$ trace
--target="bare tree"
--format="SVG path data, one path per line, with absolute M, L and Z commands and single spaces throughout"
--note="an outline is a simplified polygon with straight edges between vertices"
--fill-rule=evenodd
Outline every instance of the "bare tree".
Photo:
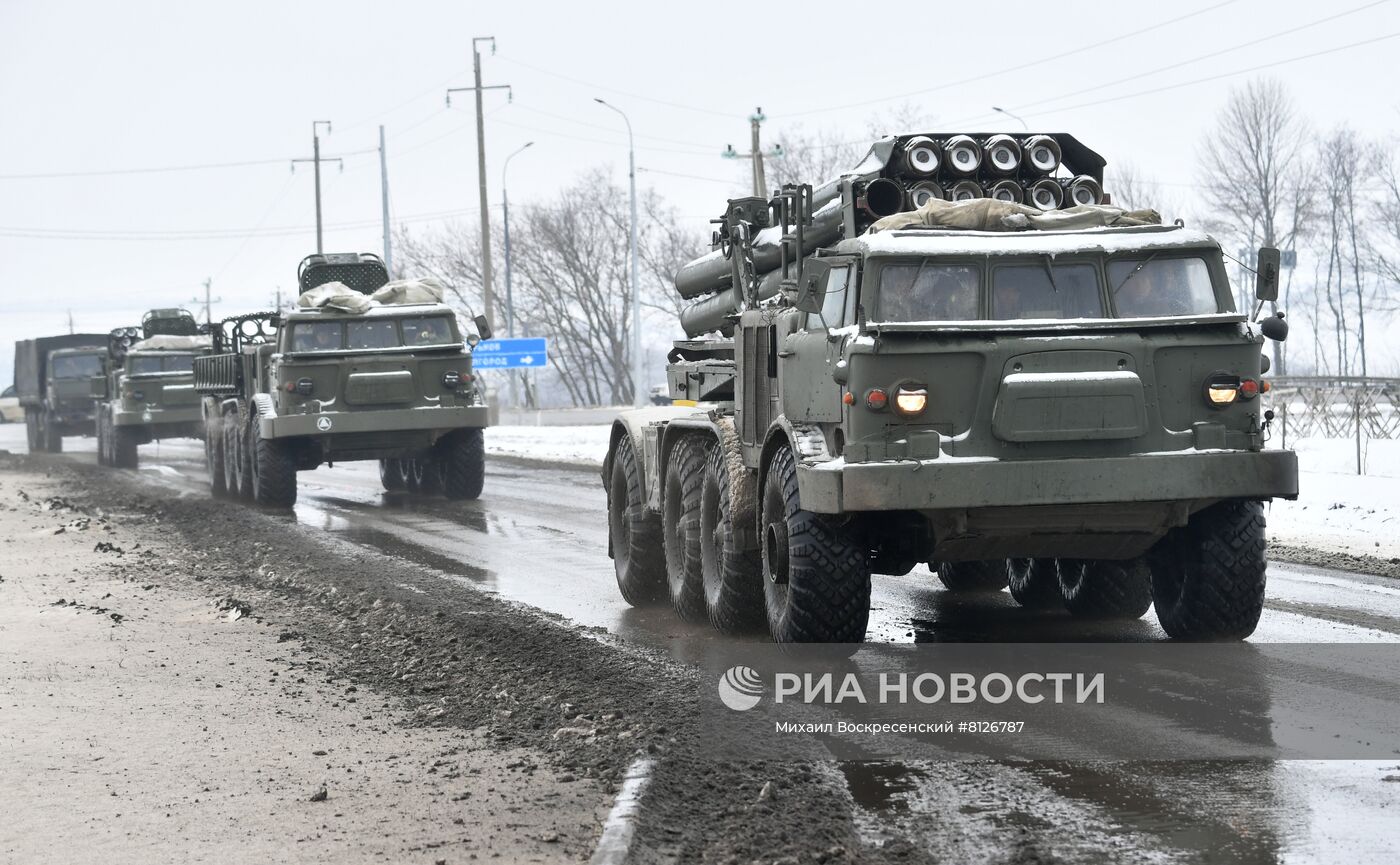
M 1154 177 L 1145 173 L 1132 161 L 1122 161 L 1117 163 L 1105 177 L 1106 191 L 1110 193 L 1113 205 L 1130 210 L 1154 209 L 1166 220 L 1177 217 L 1183 213 L 1177 196 L 1170 192 L 1166 186 Z
M 886 111 L 870 115 L 862 129 L 838 128 L 811 129 L 800 124 L 785 128 L 772 139 L 781 149 L 783 155 L 770 158 L 765 164 L 771 190 L 785 183 L 807 183 L 819 185 L 855 167 L 865 155 L 875 140 L 892 135 L 934 130 L 934 121 L 925 110 L 913 104 L 902 104 Z
M 1252 247 L 1258 245 L 1293 248 L 1312 216 L 1314 193 L 1306 168 L 1308 139 L 1306 128 L 1284 86 L 1275 79 L 1257 79 L 1231 92 L 1203 149 L 1202 158 L 1208 187 L 1206 195 L 1217 218 L 1217 230 Z M 1273 343 L 1277 371 L 1287 373 L 1281 343 Z M 1251 300 L 1241 285 L 1240 307 L 1247 310 Z
M 1375 268 L 1383 283 L 1377 306 L 1380 311 L 1387 314 L 1400 313 L 1400 152 L 1388 153 L 1377 152 L 1377 175 L 1378 189 L 1373 206 L 1375 229 L 1371 249 Z

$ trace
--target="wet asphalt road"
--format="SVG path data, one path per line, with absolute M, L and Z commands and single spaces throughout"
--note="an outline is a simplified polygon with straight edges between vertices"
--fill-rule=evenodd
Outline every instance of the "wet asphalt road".
M 1400 771 L 1393 762 L 1284 761 L 1268 763 L 1065 764 L 929 763 L 843 766 L 862 832 L 871 843 L 899 836 L 950 862 L 997 862 L 1012 859 L 1021 844 L 1072 862 L 1394 862 L 1400 849 L 1400 784 L 1381 780 Z M 450 578 L 627 638 L 684 655 L 719 637 L 705 627 L 685 625 L 667 609 L 633 610 L 618 597 L 608 557 L 604 496 L 596 471 L 488 458 L 487 490 L 481 501 L 460 503 L 383 493 L 374 463 L 348 463 L 301 474 L 296 521 L 425 568 L 425 591 L 433 578 Z M 1007 594 L 955 599 L 922 567 L 906 577 L 875 577 L 870 639 L 881 641 L 1137 641 L 1165 639 L 1150 613 L 1138 622 L 1087 624 L 1060 615 L 1021 611 Z M 1400 642 L 1400 584 L 1382 578 L 1276 563 L 1270 566 L 1268 607 L 1252 640 L 1275 642 Z M 141 447 L 141 475 L 183 493 L 207 495 L 201 445 L 180 441 Z M 23 451 L 23 427 L 0 426 L 0 447 Z M 69 438 L 64 443 L 74 459 L 92 461 L 93 441 Z

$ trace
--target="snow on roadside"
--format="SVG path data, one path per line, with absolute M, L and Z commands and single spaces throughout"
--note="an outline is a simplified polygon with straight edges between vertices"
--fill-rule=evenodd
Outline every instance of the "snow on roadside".
M 607 451 L 610 427 L 606 424 L 571 426 L 498 426 L 489 428 L 484 435 L 487 454 L 527 458 L 536 460 L 601 466 Z

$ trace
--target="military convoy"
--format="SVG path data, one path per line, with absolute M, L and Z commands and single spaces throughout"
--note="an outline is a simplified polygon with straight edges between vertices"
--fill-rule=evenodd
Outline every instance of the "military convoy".
M 1004 589 L 1026 608 L 1062 608 L 1079 617 L 1140 617 L 1152 605 L 1170 637 L 1235 640 L 1253 632 L 1264 604 L 1265 546 L 1262 501 L 1298 494 L 1296 455 L 1264 448 L 1272 415 L 1261 404 L 1268 362 L 1261 343 L 1287 336 L 1282 316 L 1252 320 L 1277 293 L 1277 250 L 1262 250 L 1254 317 L 1235 310 L 1219 243 L 1202 232 L 1108 206 L 1102 191 L 1104 159 L 1068 135 L 927 134 L 881 139 L 856 169 L 820 187 L 786 185 L 773 199 L 732 199 L 718 221 L 714 251 L 681 268 L 675 288 L 693 303 L 680 314 L 688 339 L 676 342 L 667 370 L 673 406 L 630 410 L 616 418 L 604 467 L 612 556 L 621 593 L 632 604 L 669 600 L 679 615 L 730 632 L 763 625 L 777 641 L 858 642 L 866 635 L 873 573 L 902 575 L 924 562 L 955 593 Z
M 298 271 L 301 297 L 296 311 L 258 313 L 227 318 L 213 331 L 213 353 L 194 360 L 194 388 L 200 396 L 212 493 L 249 499 L 268 507 L 286 508 L 296 503 L 296 472 L 339 461 L 378 459 L 384 489 L 443 494 L 452 499 L 477 499 L 485 481 L 483 429 L 488 423 L 488 408 L 472 371 L 472 348 L 491 332 L 483 316 L 474 321 L 479 334 L 461 334 L 454 312 L 441 302 L 441 292 L 416 281 L 391 283 L 382 260 L 371 254 L 317 254 L 304 259 Z
M 31 452 L 62 452 L 64 435 L 94 436 L 96 432 L 97 400 L 101 393 L 106 372 L 106 336 L 98 334 L 69 334 L 18 341 L 16 345 L 14 370 L 16 395 L 25 412 L 28 446 Z
M 209 351 L 211 338 L 203 332 L 191 314 L 183 309 L 155 309 L 144 314 L 141 326 L 116 328 L 107 337 L 107 370 L 103 398 L 98 404 L 97 431 L 99 464 L 122 468 L 138 467 L 138 445 L 173 438 L 204 438 L 199 398 L 193 386 L 193 364 L 196 357 Z

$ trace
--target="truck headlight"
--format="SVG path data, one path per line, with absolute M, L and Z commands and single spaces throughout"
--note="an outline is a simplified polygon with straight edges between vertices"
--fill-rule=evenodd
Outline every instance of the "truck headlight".
M 136 401 L 144 401 L 145 399 L 144 391 L 139 389 L 135 389 L 130 392 L 130 398 Z
M 1241 382 L 1238 377 L 1225 374 L 1216 374 L 1209 377 L 1205 383 L 1205 397 L 1208 404 L 1216 408 L 1222 408 L 1235 402 L 1240 396 Z
M 921 414 L 925 411 L 927 404 L 927 393 L 926 388 L 916 385 L 901 385 L 896 390 L 894 400 L 895 410 L 900 414 L 906 416 L 916 416 Z
M 442 382 L 443 386 L 450 390 L 454 390 L 458 388 L 462 382 L 462 374 L 456 370 L 447 370 L 442 377 Z

